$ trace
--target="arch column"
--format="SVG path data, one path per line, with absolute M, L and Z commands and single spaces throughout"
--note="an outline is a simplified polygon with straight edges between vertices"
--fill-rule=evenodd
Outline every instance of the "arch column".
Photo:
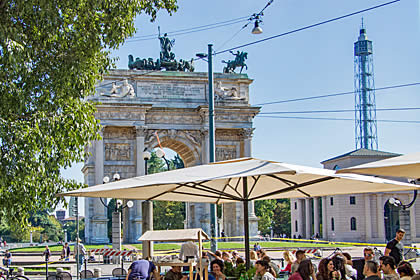
M 315 236 L 317 233 L 319 236 L 320 232 L 320 228 L 319 205 L 319 199 L 320 198 L 316 197 L 313 199 L 314 215 L 314 232 Z
M 138 200 L 133 200 L 133 208 L 124 208 L 123 237 L 125 243 L 138 243 L 137 239 L 142 235 L 143 231 L 142 232 L 143 227 L 142 224 L 143 220 L 142 213 L 142 201 Z M 144 144 L 145 134 L 147 130 L 145 127 L 139 126 L 135 126 L 136 132 L 134 150 L 134 157 L 136 168 L 136 176 L 140 176 L 145 175 L 145 163 L 142 154 L 144 150 L 145 146 Z
M 85 203 L 86 213 L 86 217 L 88 220 L 87 225 L 85 228 L 85 234 L 86 238 L 85 242 L 91 244 L 96 244 L 109 243 L 109 239 L 107 235 L 107 223 L 108 221 L 106 207 L 102 203 L 99 198 L 86 198 Z M 93 142 L 94 160 L 95 164 L 94 169 L 94 176 L 93 185 L 103 184 L 104 170 L 104 144 L 102 138 L 101 140 L 97 140 Z M 101 137 L 103 137 L 103 131 L 100 132 Z
M 365 241 L 369 243 L 372 237 L 372 228 L 371 219 L 368 217 L 371 217 L 370 195 L 371 194 L 364 194 L 365 206 L 365 235 L 366 233 Z
M 306 239 L 310 239 L 311 235 L 311 215 L 310 198 L 305 198 L 305 235 Z
M 385 234 L 384 215 L 384 209 L 383 196 L 382 194 L 378 194 L 376 195 L 377 199 L 377 224 L 378 238 L 380 242 L 386 241 L 385 240 Z
M 325 240 L 329 239 L 328 238 L 328 234 L 327 217 L 327 198 L 328 197 L 324 196 L 322 198 L 322 238 Z

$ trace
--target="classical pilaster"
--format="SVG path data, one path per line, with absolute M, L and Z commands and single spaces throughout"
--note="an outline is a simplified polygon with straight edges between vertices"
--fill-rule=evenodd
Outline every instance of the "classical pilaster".
M 370 194 L 364 194 L 365 206 L 365 224 L 366 242 L 370 242 L 372 237 L 372 232 L 371 215 L 370 196 Z
M 142 201 L 138 200 L 133 200 L 133 207 L 124 209 L 124 221 L 123 225 L 124 243 L 138 243 L 137 239 L 142 235 Z M 146 130 L 144 127 L 136 126 L 136 130 L 134 150 L 134 155 L 136 170 L 136 176 L 141 176 L 145 174 L 145 163 L 143 159 L 143 152 L 145 147 L 144 142 Z
M 88 198 L 89 216 L 89 223 L 90 227 L 88 230 L 86 238 L 86 242 L 92 244 L 99 244 L 108 243 L 109 239 L 107 235 L 107 224 L 108 220 L 106 207 L 102 204 L 99 198 Z M 103 183 L 104 171 L 104 144 L 102 139 L 95 141 L 94 147 L 95 157 L 95 184 L 97 185 Z M 103 134 L 104 133 L 100 132 L 102 138 Z
M 252 140 L 254 128 L 247 128 L 243 130 L 242 134 L 243 136 L 244 150 L 244 154 L 240 156 L 243 157 L 252 157 Z M 248 206 L 249 212 L 249 231 L 251 236 L 253 236 L 257 235 L 258 229 L 258 218 L 255 214 L 255 203 L 254 201 L 250 201 Z M 242 203 L 236 203 L 237 207 L 243 207 Z
M 298 199 L 298 228 L 297 235 L 303 237 L 304 233 L 304 225 L 305 225 L 304 221 L 304 217 L 303 213 L 304 209 L 304 199 Z
M 305 233 L 305 237 L 306 239 L 310 239 L 311 237 L 311 209 L 310 204 L 311 206 L 310 199 L 311 198 L 305 198 Z
M 324 196 L 322 198 L 322 237 L 324 240 L 328 240 L 328 231 L 327 214 L 327 198 L 328 197 Z
M 377 211 L 377 226 L 378 238 L 380 242 L 382 242 L 386 241 L 385 234 L 384 214 L 383 196 L 384 195 L 379 193 L 379 194 L 376 195 L 377 201 L 377 207 L 376 205 Z
M 188 203 L 188 215 L 187 220 L 188 228 L 202 228 L 206 233 L 210 234 L 210 205 L 207 203 Z M 202 139 L 201 143 L 202 147 L 201 152 L 201 157 L 202 159 L 201 164 L 209 164 L 209 133 L 208 129 L 204 129 L 200 132 L 202 132 Z
M 319 199 L 320 198 L 316 197 L 313 199 L 314 215 L 314 232 L 315 236 L 317 233 L 319 236 L 320 232 L 320 226 L 319 203 Z

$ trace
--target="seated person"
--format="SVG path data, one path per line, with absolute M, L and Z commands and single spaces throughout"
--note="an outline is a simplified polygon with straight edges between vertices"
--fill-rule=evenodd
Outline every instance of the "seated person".
M 172 268 L 168 271 L 164 277 L 164 280 L 187 280 L 188 278 L 187 276 L 182 274 L 180 266 L 172 266 Z
M 146 280 L 150 280 L 152 275 L 153 275 L 154 279 L 156 280 L 160 280 L 160 276 L 158 272 L 157 271 L 156 267 L 153 263 L 153 262 L 146 260 L 137 260 L 132 263 L 128 269 L 128 273 L 126 277 L 126 280 L 135 280 L 139 279 Z
M 11 261 L 13 260 L 11 260 L 12 254 L 8 251 L 10 250 L 6 250 L 4 254 L 3 263 L 3 265 L 9 267 L 11 265 Z
M 224 268 L 224 264 L 222 260 L 220 260 L 216 259 L 212 261 L 210 265 L 211 272 L 209 273 L 208 278 L 210 280 L 225 280 L 226 278 L 226 277 L 223 273 Z

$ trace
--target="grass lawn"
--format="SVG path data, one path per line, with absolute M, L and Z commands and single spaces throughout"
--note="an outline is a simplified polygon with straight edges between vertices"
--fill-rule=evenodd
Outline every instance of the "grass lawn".
M 46 270 L 44 265 L 41 267 L 27 267 L 23 268 L 26 269 L 23 271 L 27 272 L 31 271 L 31 272 L 35 271 L 37 272 L 42 271 L 42 272 Z M 49 267 L 49 271 L 56 271 L 57 267 Z M 61 267 L 62 269 L 66 271 L 70 271 L 70 267 Z M 10 268 L 14 268 L 15 273 L 18 269 L 18 267 L 12 267 Z
M 340 244 L 328 243 L 321 243 L 299 242 L 259 242 L 260 246 L 264 248 L 299 248 L 303 247 L 312 248 L 323 248 L 328 247 L 335 248 L 341 245 Z M 180 243 L 154 243 L 154 250 L 175 250 L 180 249 L 181 246 Z M 242 249 L 245 247 L 243 242 L 218 242 L 218 248 L 223 250 L 224 249 Z M 45 250 L 45 246 L 37 246 L 35 247 L 30 247 L 14 249 L 10 250 L 16 252 L 22 251 L 31 252 L 42 252 Z M 104 248 L 104 245 L 85 245 L 88 250 L 100 248 Z M 61 245 L 54 245 L 49 247 L 51 251 L 61 251 L 62 247 Z M 142 248 L 142 244 L 133 244 L 129 245 L 141 250 Z M 203 244 L 205 249 L 210 249 L 210 242 L 204 242 Z M 250 242 L 250 248 L 253 248 L 253 245 L 257 242 Z M 123 249 L 130 249 L 125 246 L 123 244 Z M 112 245 L 107 244 L 108 248 Z M 71 250 L 73 250 L 73 246 L 71 246 Z

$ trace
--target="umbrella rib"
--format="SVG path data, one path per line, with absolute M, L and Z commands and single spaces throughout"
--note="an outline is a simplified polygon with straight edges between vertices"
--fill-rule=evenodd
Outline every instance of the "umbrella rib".
M 297 191 L 307 196 L 307 197 L 311 197 L 311 195 L 299 189 L 297 189 Z
M 241 180 L 241 178 L 237 178 L 239 179 L 237 180 L 235 188 L 234 187 L 235 193 L 236 191 L 239 195 L 239 192 L 237 191 L 239 184 Z
M 241 200 L 240 196 L 239 198 L 229 194 L 222 191 L 216 190 L 210 187 L 201 184 L 208 182 L 210 182 L 208 180 L 197 183 L 192 182 L 188 183 L 178 184 L 179 185 L 175 188 L 164 193 L 158 195 L 152 198 L 155 198 L 162 195 L 166 193 L 174 192 L 177 189 L 181 187 L 185 187 L 197 189 L 202 191 L 214 194 L 221 196 L 227 197 L 232 199 L 233 200 Z M 192 184 L 192 186 L 190 185 L 187 184 Z
M 196 187 L 200 190 L 211 193 L 216 194 L 222 196 L 229 197 L 235 200 L 240 200 L 241 198 L 236 197 L 233 195 L 227 193 L 223 191 L 220 191 L 204 185 L 201 184 L 203 183 L 198 183 L 194 186 L 186 186 L 191 188 Z M 197 187 L 198 186 L 200 187 Z
M 152 200 L 156 199 L 156 198 L 168 193 L 175 193 L 176 190 L 182 187 L 195 188 L 200 190 L 206 192 L 214 194 L 221 196 L 229 197 L 233 200 L 241 200 L 236 197 L 226 193 L 215 190 L 209 187 L 203 186 L 202 184 L 210 181 L 206 180 L 199 183 L 194 183 L 194 182 L 179 184 L 175 188 L 171 188 L 173 189 L 161 193 L 147 199 L 145 200 Z M 192 186 L 188 185 L 192 183 Z
M 195 194 L 183 192 L 175 191 L 174 191 L 171 193 L 180 194 L 192 196 L 195 196 L 211 198 L 216 198 L 216 199 L 220 198 L 220 196 L 216 196 L 200 194 Z M 231 200 L 240 201 L 242 200 L 238 198 L 230 198 Z
M 237 189 L 240 182 L 240 178 L 239 177 L 236 183 L 236 187 L 231 186 L 230 183 L 231 179 L 230 177 L 228 184 L 227 182 L 227 186 L 228 186 L 240 197 L 242 196 L 241 193 L 238 192 Z
M 272 174 L 267 174 L 268 177 L 271 177 L 281 181 L 286 184 L 290 186 L 296 185 L 296 183 L 292 181 L 284 179 Z
M 161 193 L 151 197 L 147 199 L 146 200 L 146 201 L 153 200 L 158 197 L 168 193 L 170 193 L 183 186 L 185 184 L 180 184 L 182 185 L 179 185 L 172 189 Z
M 255 188 L 258 181 L 261 177 L 261 175 L 260 175 L 256 177 L 254 176 L 251 177 L 254 179 L 254 183 L 252 187 L 251 188 L 251 189 L 248 194 L 248 197 L 251 196 L 252 193 L 254 189 Z
M 230 184 L 229 184 L 232 178 L 229 178 L 227 183 L 223 188 L 222 192 L 224 192 L 227 187 L 229 186 L 230 188 Z M 218 198 L 216 202 L 216 204 L 218 204 L 220 200 L 220 198 Z
M 296 190 L 299 188 L 329 180 L 334 179 L 336 179 L 333 177 L 325 177 L 306 182 L 299 184 L 291 182 L 291 183 L 295 184 L 294 185 L 283 189 L 266 194 L 253 198 L 251 199 L 255 200 L 266 197 L 295 190 L 299 191 L 306 195 L 306 196 L 311 197 L 310 195 L 300 190 Z M 282 181 L 284 181 L 280 178 L 277 178 Z M 287 181 L 289 180 L 284 180 Z

